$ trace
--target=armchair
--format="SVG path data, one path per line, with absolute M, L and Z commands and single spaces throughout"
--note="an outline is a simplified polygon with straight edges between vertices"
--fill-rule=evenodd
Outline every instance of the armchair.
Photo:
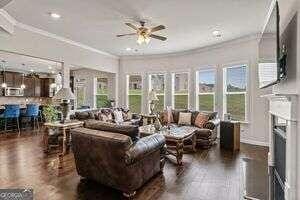
M 155 175 L 163 170 L 164 162 L 164 158 L 163 154 L 165 146 L 165 138 L 161 135 L 156 134 L 141 139 L 134 143 L 129 136 L 118 133 L 82 128 L 72 129 L 72 144 L 77 172 L 80 176 L 100 182 L 100 183 L 122 191 L 124 195 L 128 197 L 134 195 L 135 191 Z

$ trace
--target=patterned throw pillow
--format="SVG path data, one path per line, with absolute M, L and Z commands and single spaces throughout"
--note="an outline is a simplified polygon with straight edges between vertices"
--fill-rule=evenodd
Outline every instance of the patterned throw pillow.
M 99 120 L 105 122 L 109 121 L 108 120 L 108 116 L 107 115 L 102 113 L 102 114 L 99 115 Z
M 116 111 L 118 110 L 114 111 L 114 118 L 116 119 L 114 119 L 116 123 L 120 123 L 124 122 L 122 111 Z
M 165 124 L 174 123 L 173 115 L 171 110 L 165 110 L 163 113 L 163 122 L 161 123 Z
M 199 113 L 196 118 L 195 121 L 195 126 L 200 127 L 198 128 L 203 128 L 203 126 L 207 123 L 209 119 L 209 115 L 203 113 Z
M 180 112 L 179 115 L 178 125 L 191 125 L 191 119 L 192 113 L 190 113 Z

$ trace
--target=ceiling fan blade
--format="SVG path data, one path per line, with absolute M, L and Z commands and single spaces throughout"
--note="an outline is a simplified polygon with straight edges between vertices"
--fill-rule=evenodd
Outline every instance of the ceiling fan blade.
M 131 33 L 127 34 L 121 34 L 117 35 L 117 37 L 121 37 L 126 36 L 136 35 L 136 33 Z
M 165 29 L 166 27 L 164 25 L 161 25 L 151 28 L 151 32 L 154 32 Z
M 151 34 L 148 36 L 159 40 L 160 40 L 164 41 L 168 39 L 167 38 L 162 36 Z
M 137 29 L 139 28 L 134 25 L 130 23 L 125 23 L 125 24 L 135 30 L 139 30 Z

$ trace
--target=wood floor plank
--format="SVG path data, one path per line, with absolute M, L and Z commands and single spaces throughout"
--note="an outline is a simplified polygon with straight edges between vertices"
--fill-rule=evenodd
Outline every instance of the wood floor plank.
M 15 134 L 11 133 L 6 135 L 0 134 L 0 188 L 33 188 L 35 199 L 42 200 L 67 200 L 80 199 L 93 200 L 106 199 L 104 200 L 117 199 L 123 199 L 121 192 L 92 181 L 81 179 L 77 174 L 73 156 L 71 152 L 63 158 L 63 169 L 58 169 L 58 151 L 47 155 L 43 154 L 42 139 L 42 131 L 38 133 L 34 133 L 27 131 L 19 137 Z M 241 178 L 241 163 L 244 156 L 265 162 L 267 168 L 267 148 L 250 145 L 242 144 L 240 152 L 233 153 L 228 151 L 222 150 L 217 145 L 208 150 L 203 150 L 199 149 L 196 153 L 185 154 L 183 158 L 183 166 L 179 167 L 171 160 L 167 160 L 163 174 L 158 175 L 152 179 L 143 187 L 138 191 L 134 199 L 147 200 L 153 200 L 158 199 L 163 200 L 174 199 L 183 200 L 187 199 L 192 200 L 240 200 L 242 187 Z

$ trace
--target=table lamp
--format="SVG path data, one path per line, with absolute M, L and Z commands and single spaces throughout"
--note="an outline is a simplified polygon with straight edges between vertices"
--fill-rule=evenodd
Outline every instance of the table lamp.
M 61 88 L 55 95 L 53 98 L 56 99 L 61 100 L 60 107 L 61 105 L 62 113 L 62 118 L 61 123 L 65 123 L 68 115 L 69 109 L 69 104 L 71 99 L 75 99 L 75 97 L 71 90 L 71 88 Z
M 152 89 L 149 93 L 150 110 L 150 114 L 153 115 L 154 115 L 155 102 L 160 100 L 157 98 L 157 94 L 156 94 L 155 90 Z

